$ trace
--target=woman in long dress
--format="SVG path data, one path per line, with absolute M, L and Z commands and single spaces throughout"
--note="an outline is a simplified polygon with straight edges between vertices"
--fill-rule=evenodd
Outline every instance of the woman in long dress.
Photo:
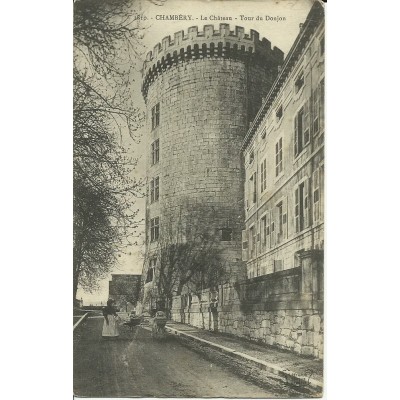
M 118 316 L 114 307 L 113 306 L 113 301 L 114 300 L 110 299 L 107 302 L 107 306 L 103 308 L 104 323 L 103 324 L 102 337 L 110 338 L 111 337 L 118 337 L 119 335 L 118 325 L 117 320 Z

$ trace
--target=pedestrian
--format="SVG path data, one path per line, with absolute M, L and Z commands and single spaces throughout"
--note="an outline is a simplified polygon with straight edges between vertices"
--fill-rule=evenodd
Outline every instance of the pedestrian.
M 114 300 L 110 299 L 107 302 L 107 306 L 103 308 L 104 323 L 103 324 L 102 337 L 107 338 L 118 337 L 119 335 L 118 324 L 117 319 L 119 318 L 116 312 L 116 310 L 113 306 Z

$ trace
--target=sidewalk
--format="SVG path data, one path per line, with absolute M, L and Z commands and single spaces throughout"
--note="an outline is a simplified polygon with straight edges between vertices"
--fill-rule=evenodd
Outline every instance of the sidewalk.
M 171 321 L 167 323 L 167 330 L 171 333 L 199 343 L 204 346 L 210 347 L 223 353 L 246 362 L 249 362 L 261 369 L 286 379 L 292 382 L 303 385 L 308 386 L 321 392 L 323 387 L 323 361 L 314 359 L 306 358 L 290 352 L 260 345 L 243 339 L 203 330 L 187 325 Z

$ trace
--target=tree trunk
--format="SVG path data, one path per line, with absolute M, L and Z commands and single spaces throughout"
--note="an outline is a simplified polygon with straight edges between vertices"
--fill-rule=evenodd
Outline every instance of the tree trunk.
M 82 241 L 79 240 L 76 236 L 74 241 L 73 258 L 73 299 L 75 303 L 77 291 L 79 283 L 79 276 L 81 271 L 82 249 Z
M 166 309 L 167 319 L 169 319 L 170 320 L 172 316 L 171 309 L 172 311 L 172 301 L 173 297 L 174 296 L 170 295 L 168 296 L 167 297 L 167 305 Z
M 75 264 L 74 266 L 73 283 L 73 298 L 74 302 L 76 300 L 76 296 L 78 287 L 79 277 L 79 266 L 78 268 Z

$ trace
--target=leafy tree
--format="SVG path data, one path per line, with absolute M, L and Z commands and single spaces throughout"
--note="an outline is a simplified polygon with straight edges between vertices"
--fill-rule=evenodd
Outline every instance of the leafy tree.
M 134 208 L 135 199 L 141 195 L 142 181 L 133 178 L 133 172 L 138 160 L 132 158 L 132 149 L 138 142 L 139 138 L 137 132 L 143 121 L 143 113 L 135 103 L 132 92 L 135 64 L 142 50 L 140 41 L 144 32 L 139 18 L 140 12 L 140 2 L 129 0 L 77 0 L 74 4 L 74 54 L 73 75 L 74 93 L 73 116 L 73 142 L 74 220 L 73 295 L 75 300 L 78 285 L 88 291 L 96 290 L 98 280 L 105 277 L 118 260 L 117 256 L 127 245 L 135 243 L 138 210 Z

